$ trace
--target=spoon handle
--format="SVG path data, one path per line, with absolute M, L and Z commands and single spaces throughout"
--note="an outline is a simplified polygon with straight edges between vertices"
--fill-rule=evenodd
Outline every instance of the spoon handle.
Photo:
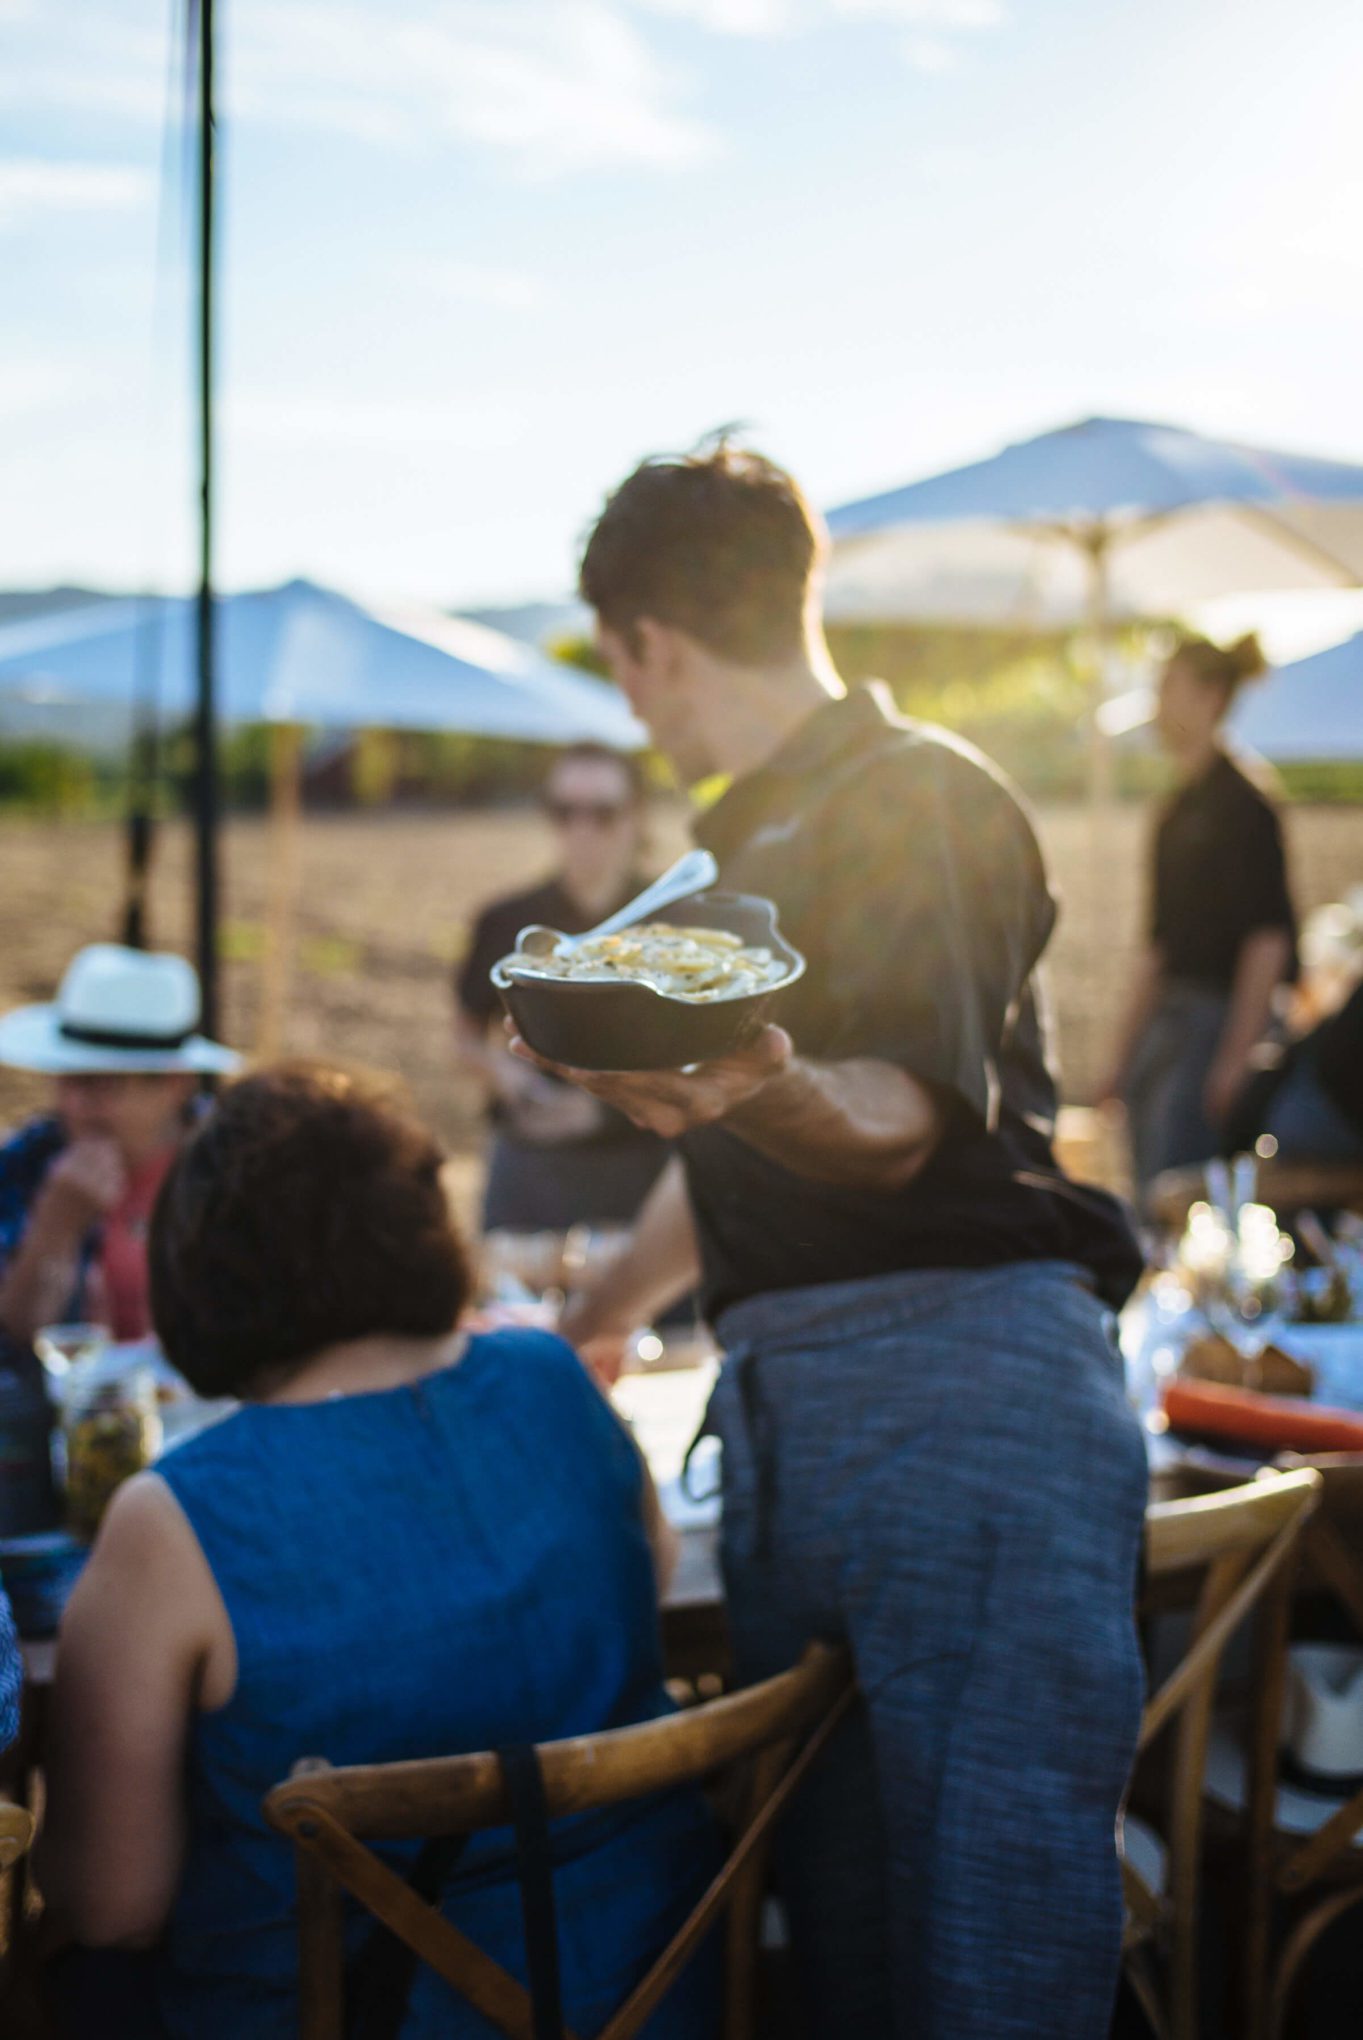
M 655 881 L 624 906 L 583 935 L 571 938 L 570 946 L 575 947 L 581 942 L 616 933 L 643 920 L 662 908 L 706 890 L 716 882 L 718 875 L 716 860 L 708 850 L 697 849 L 687 853 Z

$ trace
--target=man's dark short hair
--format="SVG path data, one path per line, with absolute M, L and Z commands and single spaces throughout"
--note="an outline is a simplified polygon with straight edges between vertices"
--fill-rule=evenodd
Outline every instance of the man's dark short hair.
M 762 455 L 723 442 L 687 455 L 652 457 L 641 464 L 610 497 L 587 542 L 580 569 L 580 591 L 605 625 L 629 640 L 641 617 L 680 629 L 718 655 L 737 664 L 754 665 L 791 658 L 800 651 L 809 583 L 825 547 L 822 525 L 791 476 Z
M 468 1295 L 467 1261 L 452 1225 L 441 1180 L 442 1152 L 418 1121 L 374 1085 L 334 1069 L 296 1067 L 250 1076 L 230 1086 L 172 1166 L 154 1210 L 149 1247 L 151 1299 L 155 1327 L 168 1357 L 200 1394 L 210 1397 L 249 1395 L 296 1370 L 311 1355 L 330 1345 L 374 1335 L 438 1337 L 451 1331 Z

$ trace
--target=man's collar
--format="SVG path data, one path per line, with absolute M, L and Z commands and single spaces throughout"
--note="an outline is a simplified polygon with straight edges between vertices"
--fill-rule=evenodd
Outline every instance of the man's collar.
M 799 777 L 823 768 L 848 749 L 856 747 L 874 731 L 897 718 L 897 710 L 888 688 L 880 681 L 866 681 L 852 685 L 844 696 L 831 698 L 812 710 L 765 764 L 749 777 L 758 777 L 768 773 Z
M 794 783 L 822 773 L 848 753 L 864 747 L 880 731 L 900 720 L 890 691 L 882 682 L 870 681 L 850 686 L 846 695 L 829 699 L 812 710 L 763 765 L 735 780 L 715 804 L 697 819 L 693 832 L 699 842 L 716 850 L 732 834 L 745 835 L 746 825 L 767 802 Z

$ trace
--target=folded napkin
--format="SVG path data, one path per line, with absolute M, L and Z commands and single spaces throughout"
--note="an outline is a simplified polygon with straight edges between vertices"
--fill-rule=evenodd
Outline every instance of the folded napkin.
M 1309 1401 L 1199 1381 L 1171 1378 L 1164 1386 L 1161 1402 L 1170 1430 L 1212 1436 L 1273 1450 L 1291 1449 L 1303 1452 L 1363 1452 L 1363 1416 Z

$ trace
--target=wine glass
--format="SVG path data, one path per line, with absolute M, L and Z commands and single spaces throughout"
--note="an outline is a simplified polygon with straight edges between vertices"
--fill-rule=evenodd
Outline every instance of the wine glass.
M 72 1368 L 101 1354 L 114 1338 L 109 1326 L 91 1321 L 72 1321 L 39 1327 L 34 1336 L 34 1349 L 54 1384 L 62 1379 Z

